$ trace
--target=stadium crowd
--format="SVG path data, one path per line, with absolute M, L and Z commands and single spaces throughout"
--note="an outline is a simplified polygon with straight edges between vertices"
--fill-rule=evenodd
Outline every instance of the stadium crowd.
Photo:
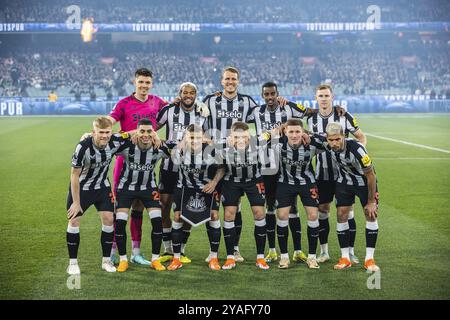
M 80 0 L 76 3 L 80 7 L 82 17 L 93 17 L 95 22 L 104 23 L 169 22 L 200 23 L 239 23 L 310 22 L 365 22 L 370 14 L 366 10 L 374 2 L 366 0 L 353 1 L 349 0 L 339 1 L 339 6 L 332 2 L 318 4 L 313 0 L 280 0 L 275 2 L 268 0 L 259 0 L 257 5 L 252 0 L 235 0 L 219 1 L 197 0 L 193 3 L 187 3 L 181 0 L 162 1 L 152 0 L 146 1 L 130 0 L 125 3 L 119 0 L 103 0 L 95 1 Z M 449 21 L 450 15 L 450 2 L 445 0 L 419 1 L 402 0 L 396 1 L 379 0 L 375 3 L 381 8 L 381 18 L 383 22 L 400 22 L 415 21 L 419 22 L 436 21 Z M 35 1 L 25 0 L 4 2 L 0 6 L 0 22 L 66 22 L 68 15 L 66 8 L 74 3 L 70 1 L 42 0 Z M 129 6 L 133 6 L 134 10 L 129 10 Z
M 364 50 L 364 47 L 347 46 L 345 50 L 336 50 L 336 46 L 329 46 L 328 50 L 318 50 L 314 56 L 297 51 L 239 51 L 235 53 L 228 51 L 205 54 L 199 50 L 184 54 L 185 50 L 174 50 L 168 53 L 163 44 L 158 50 L 154 47 L 143 55 L 139 50 L 122 51 L 118 50 L 106 53 L 48 49 L 34 50 L 29 48 L 0 57 L 0 96 L 34 96 L 30 89 L 39 89 L 46 92 L 63 88 L 71 88 L 71 94 L 87 94 L 97 91 L 97 95 L 126 95 L 133 71 L 143 65 L 151 68 L 154 74 L 155 90 L 162 86 L 171 87 L 174 91 L 164 94 L 174 94 L 179 84 L 185 81 L 191 81 L 199 85 L 200 94 L 204 95 L 219 87 L 217 72 L 227 65 L 234 65 L 242 70 L 242 84 L 246 86 L 258 86 L 268 80 L 273 80 L 282 87 L 287 86 L 290 91 L 283 94 L 295 95 L 307 93 L 316 83 L 329 82 L 337 85 L 337 92 L 341 94 L 370 94 L 376 91 L 390 90 L 400 94 L 417 94 L 430 93 L 433 88 L 436 94 L 444 94 L 450 87 L 450 68 L 445 50 L 435 50 L 434 46 L 424 47 L 414 53 L 377 50 Z M 251 92 L 256 95 L 260 92 Z

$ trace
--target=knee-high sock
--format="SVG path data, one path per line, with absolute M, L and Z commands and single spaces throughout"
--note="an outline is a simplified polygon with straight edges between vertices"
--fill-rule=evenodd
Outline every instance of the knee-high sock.
M 317 245 L 319 234 L 319 222 L 317 218 L 316 220 L 307 222 L 308 227 L 307 228 L 307 233 L 308 237 L 309 249 L 308 253 L 309 257 L 316 257 L 316 253 Z
M 356 222 L 354 218 L 354 210 L 352 209 L 349 214 L 348 222 L 349 226 L 349 243 L 350 251 L 353 255 L 353 250 L 355 242 L 356 236 Z
M 279 244 L 281 254 L 287 254 L 288 252 L 287 246 L 288 240 L 289 231 L 288 226 L 288 220 L 277 220 L 277 236 Z
M 172 246 L 172 242 L 171 235 L 172 229 L 171 227 L 169 228 L 163 228 L 162 240 L 164 245 L 164 249 L 165 253 L 173 253 Z
M 267 211 L 266 214 L 266 227 L 267 237 L 270 250 L 271 249 L 275 249 L 275 238 L 276 232 L 275 234 L 276 224 L 276 216 L 274 212 L 275 211 Z
M 210 221 L 209 220 L 208 225 L 210 228 L 208 234 L 208 236 L 210 244 L 210 252 L 216 255 L 217 258 L 217 253 L 219 249 L 221 234 L 221 229 L 220 220 L 215 220 L 217 221 Z
M 142 237 L 142 229 L 143 211 L 132 210 L 131 212 L 130 223 L 130 227 L 132 243 L 132 249 L 136 249 L 140 248 L 140 245 Z
M 181 250 L 182 234 L 182 230 L 181 230 L 183 223 L 181 222 L 175 222 L 175 220 L 172 224 L 172 244 L 174 255 L 174 257 L 179 258 L 180 256 Z
M 115 232 L 115 236 L 118 249 L 120 257 L 126 255 L 127 238 L 126 227 L 128 216 L 129 215 L 125 212 L 117 212 L 116 217 Z
M 236 250 L 238 250 L 239 243 L 242 230 L 242 220 L 241 205 L 239 202 L 238 211 L 236 212 L 235 219 L 235 235 L 236 233 L 235 239 L 235 243 L 234 245 Z
M 109 258 L 111 254 L 112 243 L 113 239 L 113 235 L 114 227 L 112 226 L 108 226 L 102 225 L 101 239 L 102 253 L 104 258 Z
M 264 256 L 265 245 L 266 239 L 266 222 L 265 218 L 260 220 L 254 220 L 255 226 L 254 231 L 255 243 L 256 241 L 257 256 L 260 256 L 262 259 Z
M 328 238 L 330 230 L 329 221 L 329 213 L 319 211 L 319 238 L 321 246 L 321 252 L 324 253 L 328 253 Z
M 350 259 L 349 258 L 349 229 L 348 222 L 344 222 L 346 223 L 337 223 L 337 228 L 338 240 L 341 250 L 341 257 Z
M 300 217 L 298 216 L 297 209 L 296 207 L 291 207 L 291 211 L 289 214 L 289 226 L 291 231 L 293 242 L 294 250 L 299 251 L 297 250 L 301 250 L 301 226 Z
M 149 214 L 152 226 L 151 236 L 152 244 L 152 255 L 159 255 L 161 247 L 162 239 L 162 230 L 163 232 L 162 221 L 161 210 L 157 209 L 159 210 L 153 210 L 149 212 Z
M 378 224 L 376 219 L 374 222 L 372 222 L 366 221 L 366 256 L 365 260 L 372 259 L 374 258 L 374 254 L 378 233 Z
M 77 259 L 77 255 L 80 242 L 80 240 L 79 227 L 74 227 L 68 226 L 67 229 L 66 234 L 66 238 L 69 256 L 70 259 Z
M 224 221 L 223 231 L 226 248 L 227 254 L 227 256 L 233 256 L 234 258 L 234 249 L 236 233 L 235 228 L 235 222 L 233 221 Z
M 184 250 L 191 233 L 191 229 L 185 230 L 186 229 L 182 229 L 182 238 L 181 253 L 184 254 Z

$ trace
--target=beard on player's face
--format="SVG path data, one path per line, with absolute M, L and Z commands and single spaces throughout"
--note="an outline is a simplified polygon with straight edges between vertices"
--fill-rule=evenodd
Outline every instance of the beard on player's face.
M 190 108 L 194 105 L 195 101 L 195 97 L 183 97 L 182 99 L 182 103 L 186 108 Z

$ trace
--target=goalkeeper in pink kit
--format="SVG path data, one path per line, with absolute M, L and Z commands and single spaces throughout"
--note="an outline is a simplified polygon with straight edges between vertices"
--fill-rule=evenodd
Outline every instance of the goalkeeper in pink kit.
M 134 133 L 140 120 L 144 118 L 151 120 L 154 129 L 156 126 L 156 117 L 158 112 L 168 103 L 158 97 L 148 93 L 152 87 L 152 72 L 144 67 L 136 71 L 134 82 L 136 91 L 129 96 L 119 101 L 109 115 L 113 123 L 119 122 L 121 127 L 122 132 Z M 146 265 L 150 265 L 150 261 L 146 260 L 140 251 L 140 245 L 142 233 L 142 223 L 144 207 L 140 200 L 135 200 L 132 205 L 130 223 L 130 227 L 132 242 L 132 251 L 131 262 Z M 113 181 L 114 191 L 115 193 L 124 161 L 123 156 L 117 156 L 114 169 Z M 118 262 L 115 255 L 116 247 L 114 242 L 111 258 L 112 262 Z

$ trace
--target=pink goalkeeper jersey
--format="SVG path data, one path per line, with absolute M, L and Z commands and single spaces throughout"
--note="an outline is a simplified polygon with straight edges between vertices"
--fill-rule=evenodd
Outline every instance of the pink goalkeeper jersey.
M 110 116 L 120 123 L 121 129 L 123 131 L 128 131 L 135 130 L 140 119 L 146 118 L 151 120 L 154 129 L 156 130 L 157 125 L 156 120 L 157 113 L 168 103 L 158 97 L 153 95 L 148 95 L 147 101 L 142 102 L 135 98 L 133 94 L 119 101 L 110 113 Z

